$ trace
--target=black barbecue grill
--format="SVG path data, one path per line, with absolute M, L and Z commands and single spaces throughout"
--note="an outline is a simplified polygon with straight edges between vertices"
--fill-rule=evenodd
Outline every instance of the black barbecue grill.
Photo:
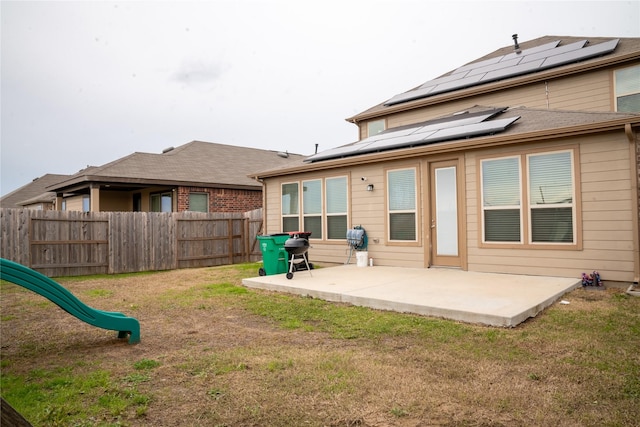
M 310 246 L 308 239 L 312 232 L 293 232 L 289 234 L 291 237 L 284 242 L 284 247 L 289 256 L 289 270 L 286 275 L 287 279 L 293 279 L 293 270 L 297 271 L 305 268 L 311 273 L 312 268 L 308 261 L 307 253 Z M 304 266 L 300 265 L 304 262 Z

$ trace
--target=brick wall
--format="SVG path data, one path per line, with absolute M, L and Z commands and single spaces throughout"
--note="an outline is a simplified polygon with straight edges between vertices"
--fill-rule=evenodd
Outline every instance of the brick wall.
M 244 212 L 260 208 L 262 207 L 262 190 L 247 190 L 225 189 L 198 187 L 178 187 L 178 211 L 189 211 L 189 193 L 208 193 L 209 197 L 209 212 Z

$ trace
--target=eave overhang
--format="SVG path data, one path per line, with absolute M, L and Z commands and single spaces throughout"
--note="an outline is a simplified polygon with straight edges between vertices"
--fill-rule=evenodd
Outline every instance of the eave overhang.
M 126 187 L 130 187 L 132 192 L 136 189 L 142 189 L 150 187 L 200 187 L 226 189 L 251 190 L 261 190 L 260 184 L 252 185 L 242 185 L 193 181 L 160 180 L 154 179 L 113 177 L 109 177 L 90 175 L 84 175 L 47 187 L 47 190 L 59 193 L 72 193 L 88 189 L 92 186 L 111 187 L 110 189 L 114 189 Z
M 251 176 L 254 180 L 290 175 L 307 172 L 328 170 L 348 166 L 376 163 L 392 160 L 399 160 L 421 156 L 472 150 L 551 140 L 616 131 L 628 132 L 627 128 L 631 126 L 637 133 L 637 128 L 640 127 L 640 115 L 633 118 L 628 117 L 596 123 L 585 124 L 520 133 L 504 134 L 449 141 L 414 147 L 349 157 L 338 159 L 321 161 L 290 168 L 268 171 Z

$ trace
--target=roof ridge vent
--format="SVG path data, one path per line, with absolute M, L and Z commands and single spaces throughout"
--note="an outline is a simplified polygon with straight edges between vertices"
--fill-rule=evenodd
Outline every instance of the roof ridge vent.
M 173 146 L 169 146 L 171 147 L 168 147 L 162 150 L 162 154 L 164 154 L 174 150 L 175 148 Z
M 519 45 L 517 40 L 518 38 L 518 34 L 513 34 L 512 36 L 514 43 L 514 49 L 517 54 L 519 54 L 522 52 Z

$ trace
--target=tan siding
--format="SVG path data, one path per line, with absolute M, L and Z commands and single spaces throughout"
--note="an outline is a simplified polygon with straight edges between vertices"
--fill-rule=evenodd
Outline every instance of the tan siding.
M 610 86 L 610 70 L 598 70 L 585 74 L 576 76 L 566 77 L 552 81 L 548 84 L 549 90 L 549 107 L 554 109 L 597 111 L 610 111 L 612 100 L 612 90 Z
M 612 99 L 610 70 L 598 70 L 578 76 L 574 76 L 555 79 L 548 82 L 538 82 L 494 93 L 478 95 L 460 100 L 453 100 L 444 104 L 433 105 L 424 108 L 395 114 L 388 117 L 388 124 L 389 128 L 420 122 L 464 110 L 476 105 L 503 107 L 511 107 L 522 106 L 531 108 L 546 109 L 597 111 L 611 111 Z
M 478 208 L 476 174 L 476 155 L 467 154 L 467 204 L 469 269 L 474 271 L 551 275 L 579 278 L 581 273 L 599 270 L 604 280 L 632 281 L 634 268 L 632 232 L 633 228 L 632 201 L 629 183 L 630 166 L 627 142 L 623 134 L 619 132 L 595 137 L 584 138 L 564 142 L 568 144 L 580 143 L 580 160 L 582 199 L 582 225 L 577 228 L 583 232 L 583 250 L 515 249 L 478 248 Z M 496 149 L 493 153 L 505 153 L 510 149 Z M 549 149 L 554 149 L 552 144 L 544 144 Z
M 631 174 L 628 143 L 622 131 L 596 136 L 566 139 L 559 143 L 546 142 L 517 147 L 505 147 L 465 153 L 465 195 L 467 262 L 468 269 L 474 271 L 574 277 L 578 280 L 582 272 L 599 271 L 604 280 L 631 281 L 634 273 L 632 200 L 629 179 Z M 506 249 L 480 248 L 478 243 L 480 229 L 478 208 L 477 163 L 478 156 L 510 154 L 517 150 L 554 149 L 579 146 L 577 161 L 580 165 L 580 176 L 582 221 L 577 228 L 583 239 L 582 250 L 572 250 L 548 248 L 524 248 Z M 362 225 L 367 231 L 369 239 L 369 255 L 376 265 L 388 265 L 423 268 L 428 241 L 423 238 L 418 246 L 396 246 L 386 244 L 385 227 L 385 168 L 419 163 L 415 160 L 401 163 L 380 163 L 333 170 L 328 175 L 350 174 L 350 225 Z M 270 233 L 280 231 L 280 182 L 320 177 L 319 175 L 307 176 L 301 174 L 283 179 L 269 179 L 266 183 L 268 209 L 267 228 Z M 314 240 L 310 252 L 312 262 L 345 263 L 349 248 L 345 243 Z M 424 224 L 426 213 L 425 190 L 427 183 L 423 181 L 420 191 L 421 220 Z M 374 192 L 366 192 L 366 184 L 374 184 Z M 422 170 L 430 158 L 422 158 Z M 421 223 L 421 233 L 428 232 Z M 360 178 L 364 176 L 368 178 L 364 183 Z M 420 175 L 427 178 L 423 170 Z
M 100 193 L 100 211 L 132 211 L 133 207 L 132 194 L 127 192 L 111 192 L 102 190 Z
M 69 211 L 82 211 L 83 209 L 83 196 L 73 196 L 71 197 L 65 198 L 66 210 Z
M 264 210 L 265 214 L 264 223 L 263 234 L 273 234 L 281 232 L 280 214 L 281 210 L 280 205 L 280 185 L 282 181 L 274 179 L 270 180 L 266 180 L 264 184 L 263 191 L 266 191 L 265 201 L 266 205 Z
M 390 164 L 374 164 L 333 170 L 328 176 L 335 176 L 346 175 L 350 177 L 349 182 L 350 202 L 350 222 L 349 227 L 360 225 L 364 227 L 367 233 L 369 257 L 374 258 L 374 262 L 378 265 L 388 265 L 412 267 L 424 267 L 424 252 L 422 246 L 390 246 L 386 244 L 385 227 L 385 177 L 384 170 Z M 267 233 L 275 233 L 280 231 L 280 183 L 316 178 L 318 175 L 306 175 L 300 174 L 277 179 L 271 179 L 265 180 L 266 197 L 268 206 L 266 219 Z M 348 259 L 349 250 L 345 237 L 344 242 L 340 242 L 312 239 L 309 255 L 312 262 L 343 263 Z M 367 184 L 374 184 L 374 191 L 370 192 L 366 191 Z M 361 177 L 366 177 L 367 181 L 362 181 Z M 410 163 L 417 166 L 418 161 Z M 355 254 L 351 262 L 355 263 Z

